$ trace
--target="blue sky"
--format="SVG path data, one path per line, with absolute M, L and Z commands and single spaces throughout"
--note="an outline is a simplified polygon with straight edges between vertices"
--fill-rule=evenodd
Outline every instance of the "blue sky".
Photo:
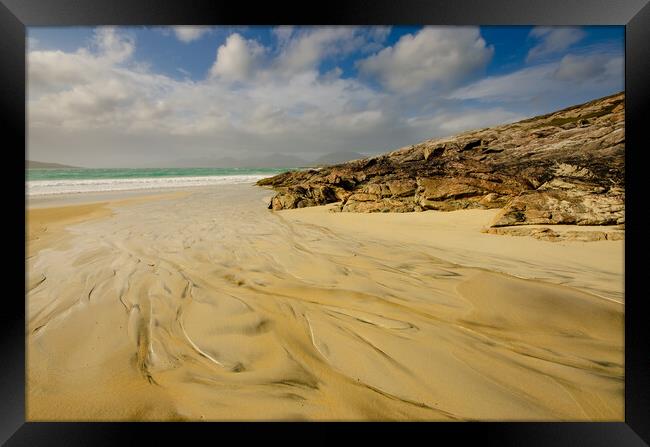
M 180 160 L 226 156 L 249 157 L 262 152 L 292 154 L 308 159 L 333 151 L 382 152 L 426 139 L 529 117 L 623 90 L 624 28 L 612 26 L 572 27 L 487 26 L 483 27 L 212 27 L 28 28 L 28 114 L 30 158 L 91 166 L 120 166 L 171 165 Z

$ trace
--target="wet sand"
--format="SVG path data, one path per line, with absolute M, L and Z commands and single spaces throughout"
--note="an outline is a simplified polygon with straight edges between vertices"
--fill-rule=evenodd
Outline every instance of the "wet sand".
M 115 198 L 96 203 L 62 202 L 28 210 L 27 309 L 27 420 L 623 420 L 623 241 L 557 242 L 481 233 L 495 210 L 364 215 L 328 212 L 327 207 L 271 212 L 264 207 L 270 191 L 246 185 L 232 185 L 126 200 Z

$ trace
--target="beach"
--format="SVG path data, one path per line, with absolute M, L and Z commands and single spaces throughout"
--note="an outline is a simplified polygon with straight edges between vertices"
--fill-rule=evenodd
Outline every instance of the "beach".
M 514 420 L 620 421 L 624 419 L 624 240 L 551 241 L 482 232 L 499 209 L 366 214 L 330 212 L 331 205 L 279 211 L 267 210 L 272 191 L 246 183 L 205 185 L 172 190 L 29 198 L 26 215 L 27 421 L 325 420 L 422 421 Z

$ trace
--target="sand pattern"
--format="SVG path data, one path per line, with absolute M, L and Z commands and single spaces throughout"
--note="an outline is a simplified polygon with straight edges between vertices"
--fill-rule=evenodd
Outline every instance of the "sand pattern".
M 187 195 L 120 205 L 104 205 L 94 219 L 68 224 L 64 232 L 43 242 L 38 219 L 32 219 L 27 265 L 28 420 L 623 420 L 623 326 L 622 241 L 557 243 L 471 232 L 459 224 L 428 221 L 430 213 L 414 215 L 344 215 L 317 209 L 270 212 L 264 206 L 271 193 L 249 185 L 237 185 L 191 191 Z M 494 251 L 511 241 L 536 248 L 539 259 Z M 473 214 L 459 214 L 473 221 L 480 214 L 489 221 L 491 211 L 475 210 Z M 465 243 L 454 251 L 454 234 Z

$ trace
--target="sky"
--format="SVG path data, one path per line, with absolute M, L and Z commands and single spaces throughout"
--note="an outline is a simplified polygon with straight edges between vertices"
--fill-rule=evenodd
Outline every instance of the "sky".
M 275 154 L 294 155 L 309 161 L 328 153 L 347 151 L 375 154 L 406 146 L 428 139 L 528 118 L 624 90 L 624 28 L 620 26 L 557 27 L 502 26 L 468 27 L 446 26 L 391 27 L 345 26 L 211 27 L 180 26 L 174 27 L 29 27 L 27 34 L 28 159 L 90 167 L 163 167 L 191 161 L 229 157 L 247 159 Z

